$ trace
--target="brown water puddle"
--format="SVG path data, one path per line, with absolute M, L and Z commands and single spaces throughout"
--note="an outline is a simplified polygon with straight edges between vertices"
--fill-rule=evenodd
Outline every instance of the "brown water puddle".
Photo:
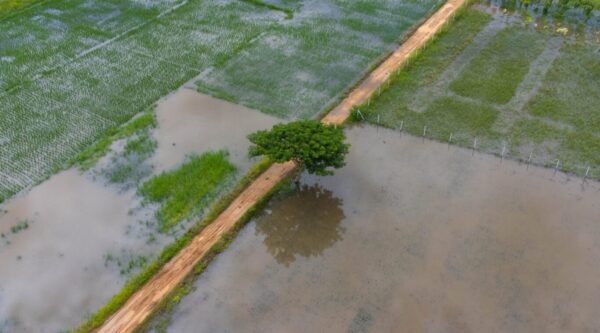
M 159 171 L 173 168 L 183 160 L 185 156 L 191 152 L 201 152 L 227 149 L 232 163 L 244 171 L 253 163 L 247 158 L 249 142 L 245 136 L 259 129 L 266 129 L 279 122 L 277 118 L 258 112 L 250 110 L 242 106 L 221 100 L 183 88 L 158 106 L 156 112 L 160 126 L 153 133 L 158 142 L 158 148 L 152 162 Z
M 550 170 L 526 166 L 466 150 L 374 128 L 354 128 L 347 131 L 352 145 L 347 166 L 332 177 L 322 178 L 303 177 L 303 191 L 273 201 L 265 214 L 243 230 L 232 246 L 215 261 L 196 283 L 197 289 L 181 302 L 173 317 L 170 332 L 529 332 L 582 332 L 600 329 L 600 319 L 597 315 L 600 304 L 600 263 L 600 184 L 582 181 Z
M 120 289 L 127 275 L 120 272 L 130 259 L 151 258 L 173 238 L 159 234 L 145 223 L 153 218 L 153 210 L 142 208 L 134 189 L 121 191 L 99 179 L 94 179 L 94 170 L 84 175 L 73 169 L 55 175 L 26 194 L 15 198 L 1 207 L 0 222 L 0 261 L 0 332 L 55 332 L 76 326 L 90 313 L 96 310 Z M 221 149 L 229 149 L 231 161 L 240 169 L 240 174 L 252 164 L 245 155 L 248 144 L 246 135 L 259 129 L 268 128 L 278 120 L 252 110 L 183 89 L 177 92 L 159 104 L 156 111 L 159 125 L 153 134 L 158 142 L 158 149 L 151 161 L 155 166 L 155 173 L 178 166 L 188 154 Z M 28 228 L 13 232 L 10 227 L 22 225 L 27 220 Z M 122 263 L 121 268 L 116 264 L 119 259 Z

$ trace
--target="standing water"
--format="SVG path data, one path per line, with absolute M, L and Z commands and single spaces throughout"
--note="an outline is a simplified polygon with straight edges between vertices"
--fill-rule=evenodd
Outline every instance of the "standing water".
M 345 167 L 331 177 L 319 178 L 303 176 L 300 190 L 273 200 L 264 214 L 246 227 L 227 251 L 218 257 L 196 283 L 196 290 L 181 302 L 173 315 L 169 332 L 566 332 L 586 332 L 600 329 L 600 279 L 600 183 L 587 182 L 545 169 L 531 167 L 439 143 L 427 141 L 383 129 L 355 127 L 347 131 L 352 147 Z
M 82 174 L 73 168 L 52 177 L 29 192 L 6 203 L 0 210 L 0 322 L 0 332 L 54 332 L 74 327 L 102 305 L 121 288 L 127 276 L 156 255 L 165 245 L 173 240 L 171 236 L 158 233 L 149 221 L 153 221 L 153 210 L 142 206 L 134 188 L 123 191 L 99 178 L 94 171 Z M 245 136 L 254 131 L 271 127 L 277 119 L 246 108 L 183 89 L 172 95 L 157 106 L 156 115 L 159 124 L 153 134 L 158 146 L 150 164 L 154 165 L 154 174 L 180 165 L 188 154 L 200 154 L 210 150 L 228 149 L 231 160 L 242 174 L 252 163 L 245 153 L 249 144 Z M 100 163 L 111 163 L 110 157 Z

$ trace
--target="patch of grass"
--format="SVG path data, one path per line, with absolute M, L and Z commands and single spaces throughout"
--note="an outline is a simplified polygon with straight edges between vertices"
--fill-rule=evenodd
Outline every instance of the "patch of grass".
M 149 129 L 142 130 L 142 132 L 128 140 L 122 152 L 114 152 L 110 163 L 100 171 L 110 182 L 120 184 L 125 188 L 139 184 L 140 181 L 151 173 L 152 169 L 151 165 L 144 163 L 153 153 L 157 146 L 157 142 L 151 137 Z
M 433 102 L 427 111 L 422 114 L 421 121 L 424 125 L 430 126 L 436 129 L 445 129 L 443 130 L 438 130 L 437 134 L 441 134 L 441 138 L 446 139 L 450 133 L 454 132 L 459 133 L 467 133 L 472 136 L 479 137 L 490 135 L 492 132 L 492 127 L 498 115 L 498 110 L 490 106 L 482 104 L 477 104 L 461 101 L 448 97 L 442 97 Z M 453 127 L 448 127 L 447 124 L 453 124 Z
M 600 102 L 600 62 L 599 45 L 576 44 L 578 45 L 565 44 L 561 49 L 561 53 L 547 73 L 537 94 L 525 107 L 525 111 L 533 115 L 572 125 L 579 131 L 590 132 L 600 134 L 600 113 L 598 109 Z
M 217 218 L 246 187 L 272 164 L 269 160 L 265 158 L 253 166 L 240 181 L 233 190 L 212 205 L 211 209 L 202 220 L 190 228 L 187 232 L 172 243 L 164 248 L 156 259 L 148 263 L 139 273 L 127 280 L 122 289 L 109 300 L 109 301 L 77 328 L 73 330 L 73 333 L 81 333 L 90 332 L 97 328 L 109 318 L 113 314 L 138 290 L 149 280 L 170 260 L 183 248 L 189 244 L 195 235 L 202 231 L 205 227 Z
M 161 233 L 165 232 L 184 219 L 190 216 L 193 211 L 204 207 L 218 194 L 218 190 L 226 178 L 234 173 L 236 169 L 227 159 L 227 152 L 221 151 L 214 153 L 205 153 L 199 156 L 193 156 L 176 170 L 165 172 L 148 180 L 139 189 L 139 194 L 143 196 L 145 201 L 149 202 L 160 203 L 156 215 Z
M 362 112 L 379 112 L 392 122 L 399 122 L 409 113 L 413 113 L 408 107 L 415 94 L 420 90 L 436 82 L 437 78 L 458 55 L 467 47 L 475 36 L 492 19 L 488 14 L 469 9 L 461 12 L 451 24 L 451 28 L 444 29 L 422 50 L 412 57 L 402 69 L 390 79 L 389 83 L 379 96 L 373 98 L 369 106 L 365 105 L 359 107 Z
M 144 256 L 140 255 L 134 256 L 131 253 L 123 257 L 123 258 L 115 256 L 111 254 L 104 254 L 104 264 L 106 268 L 110 263 L 115 263 L 121 275 L 125 276 L 129 275 L 133 272 L 145 266 L 148 262 L 148 258 Z
M 27 220 L 24 220 L 20 221 L 16 224 L 10 227 L 12 233 L 15 234 L 19 233 L 20 232 L 29 228 L 29 221 Z
M 518 86 L 529 69 L 529 64 L 543 51 L 547 38 L 546 34 L 541 34 L 518 27 L 510 27 L 499 32 L 481 52 L 476 58 L 472 60 L 460 76 L 450 84 L 450 89 L 460 95 L 477 99 L 486 102 L 500 104 L 504 104 L 511 100 Z
M 48 0 L 0 21 L 2 53 L 0 59 L 0 147 L 3 153 L 0 159 L 0 194 L 6 198 L 41 181 L 54 172 L 65 167 L 65 161 L 91 159 L 82 167 L 87 169 L 112 141 L 106 139 L 120 126 L 170 92 L 202 73 L 198 85 L 200 90 L 283 117 L 313 117 L 328 107 L 398 40 L 398 36 L 441 2 L 436 0 L 392 2 L 348 1 L 324 0 L 324 5 L 308 8 L 296 0 L 250 0 L 261 7 L 244 1 L 126 1 Z M 270 8 L 303 13 L 285 21 Z
M 460 12 L 456 17 L 449 30 L 444 30 L 431 41 L 425 48 L 410 59 L 407 64 L 395 75 L 391 78 L 389 84 L 385 86 L 380 95 L 372 99 L 368 105 L 362 105 L 357 108 L 367 120 L 376 123 L 379 117 L 380 125 L 396 128 L 400 126 L 405 130 L 417 135 L 422 135 L 425 126 L 429 127 L 428 135 L 444 139 L 451 133 L 459 129 L 475 135 L 480 135 L 491 129 L 491 124 L 496 118 L 498 112 L 493 108 L 461 101 L 447 97 L 434 99 L 425 112 L 419 113 L 412 111 L 409 107 L 415 95 L 430 85 L 434 84 L 439 76 L 446 68 L 469 44 L 474 37 L 491 19 L 488 14 L 469 9 Z M 354 120 L 361 120 L 355 111 L 353 116 Z M 452 127 L 447 125 L 451 123 Z

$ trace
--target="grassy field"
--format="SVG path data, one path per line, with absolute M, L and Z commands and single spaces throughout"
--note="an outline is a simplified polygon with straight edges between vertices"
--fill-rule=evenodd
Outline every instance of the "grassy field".
M 0 20 L 0 125 L 0 198 L 8 198 L 23 189 L 32 186 L 66 165 L 84 149 L 99 139 L 104 138 L 125 122 L 186 82 L 195 81 L 199 89 L 283 117 L 311 117 L 328 106 L 396 41 L 405 30 L 437 5 L 437 0 L 390 2 L 354 1 L 350 2 L 338 0 L 318 1 L 269 0 L 265 1 L 200 1 L 184 0 L 122 1 L 48 0 Z
M 571 26 L 566 37 L 557 31 L 557 26 L 529 23 L 510 13 L 490 15 L 480 8 L 466 10 L 447 30 L 415 57 L 389 82 L 389 87 L 367 105 L 360 106 L 361 114 L 371 122 L 394 128 L 401 128 L 413 134 L 447 142 L 452 137 L 453 143 L 520 160 L 553 167 L 558 163 L 561 170 L 583 175 L 589 170 L 588 177 L 600 178 L 600 119 L 596 108 L 600 103 L 600 45 L 592 32 L 586 37 L 574 33 Z

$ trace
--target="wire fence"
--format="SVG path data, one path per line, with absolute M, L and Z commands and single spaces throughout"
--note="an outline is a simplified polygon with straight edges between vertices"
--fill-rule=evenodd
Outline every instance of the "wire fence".
M 553 152 L 551 147 L 546 147 L 542 145 L 527 144 L 521 145 L 511 144 L 510 138 L 504 137 L 491 138 L 458 131 L 454 131 L 446 127 L 425 125 L 422 121 L 411 122 L 404 120 L 384 120 L 380 114 L 371 112 L 365 113 L 356 108 L 352 112 L 353 119 L 357 121 L 365 121 L 378 126 L 389 128 L 423 138 L 471 149 L 473 153 L 480 152 L 494 155 L 500 158 L 514 160 L 529 165 L 541 166 L 552 169 L 556 172 L 562 172 L 580 177 L 584 180 L 600 180 L 600 165 L 589 163 L 583 164 Z

